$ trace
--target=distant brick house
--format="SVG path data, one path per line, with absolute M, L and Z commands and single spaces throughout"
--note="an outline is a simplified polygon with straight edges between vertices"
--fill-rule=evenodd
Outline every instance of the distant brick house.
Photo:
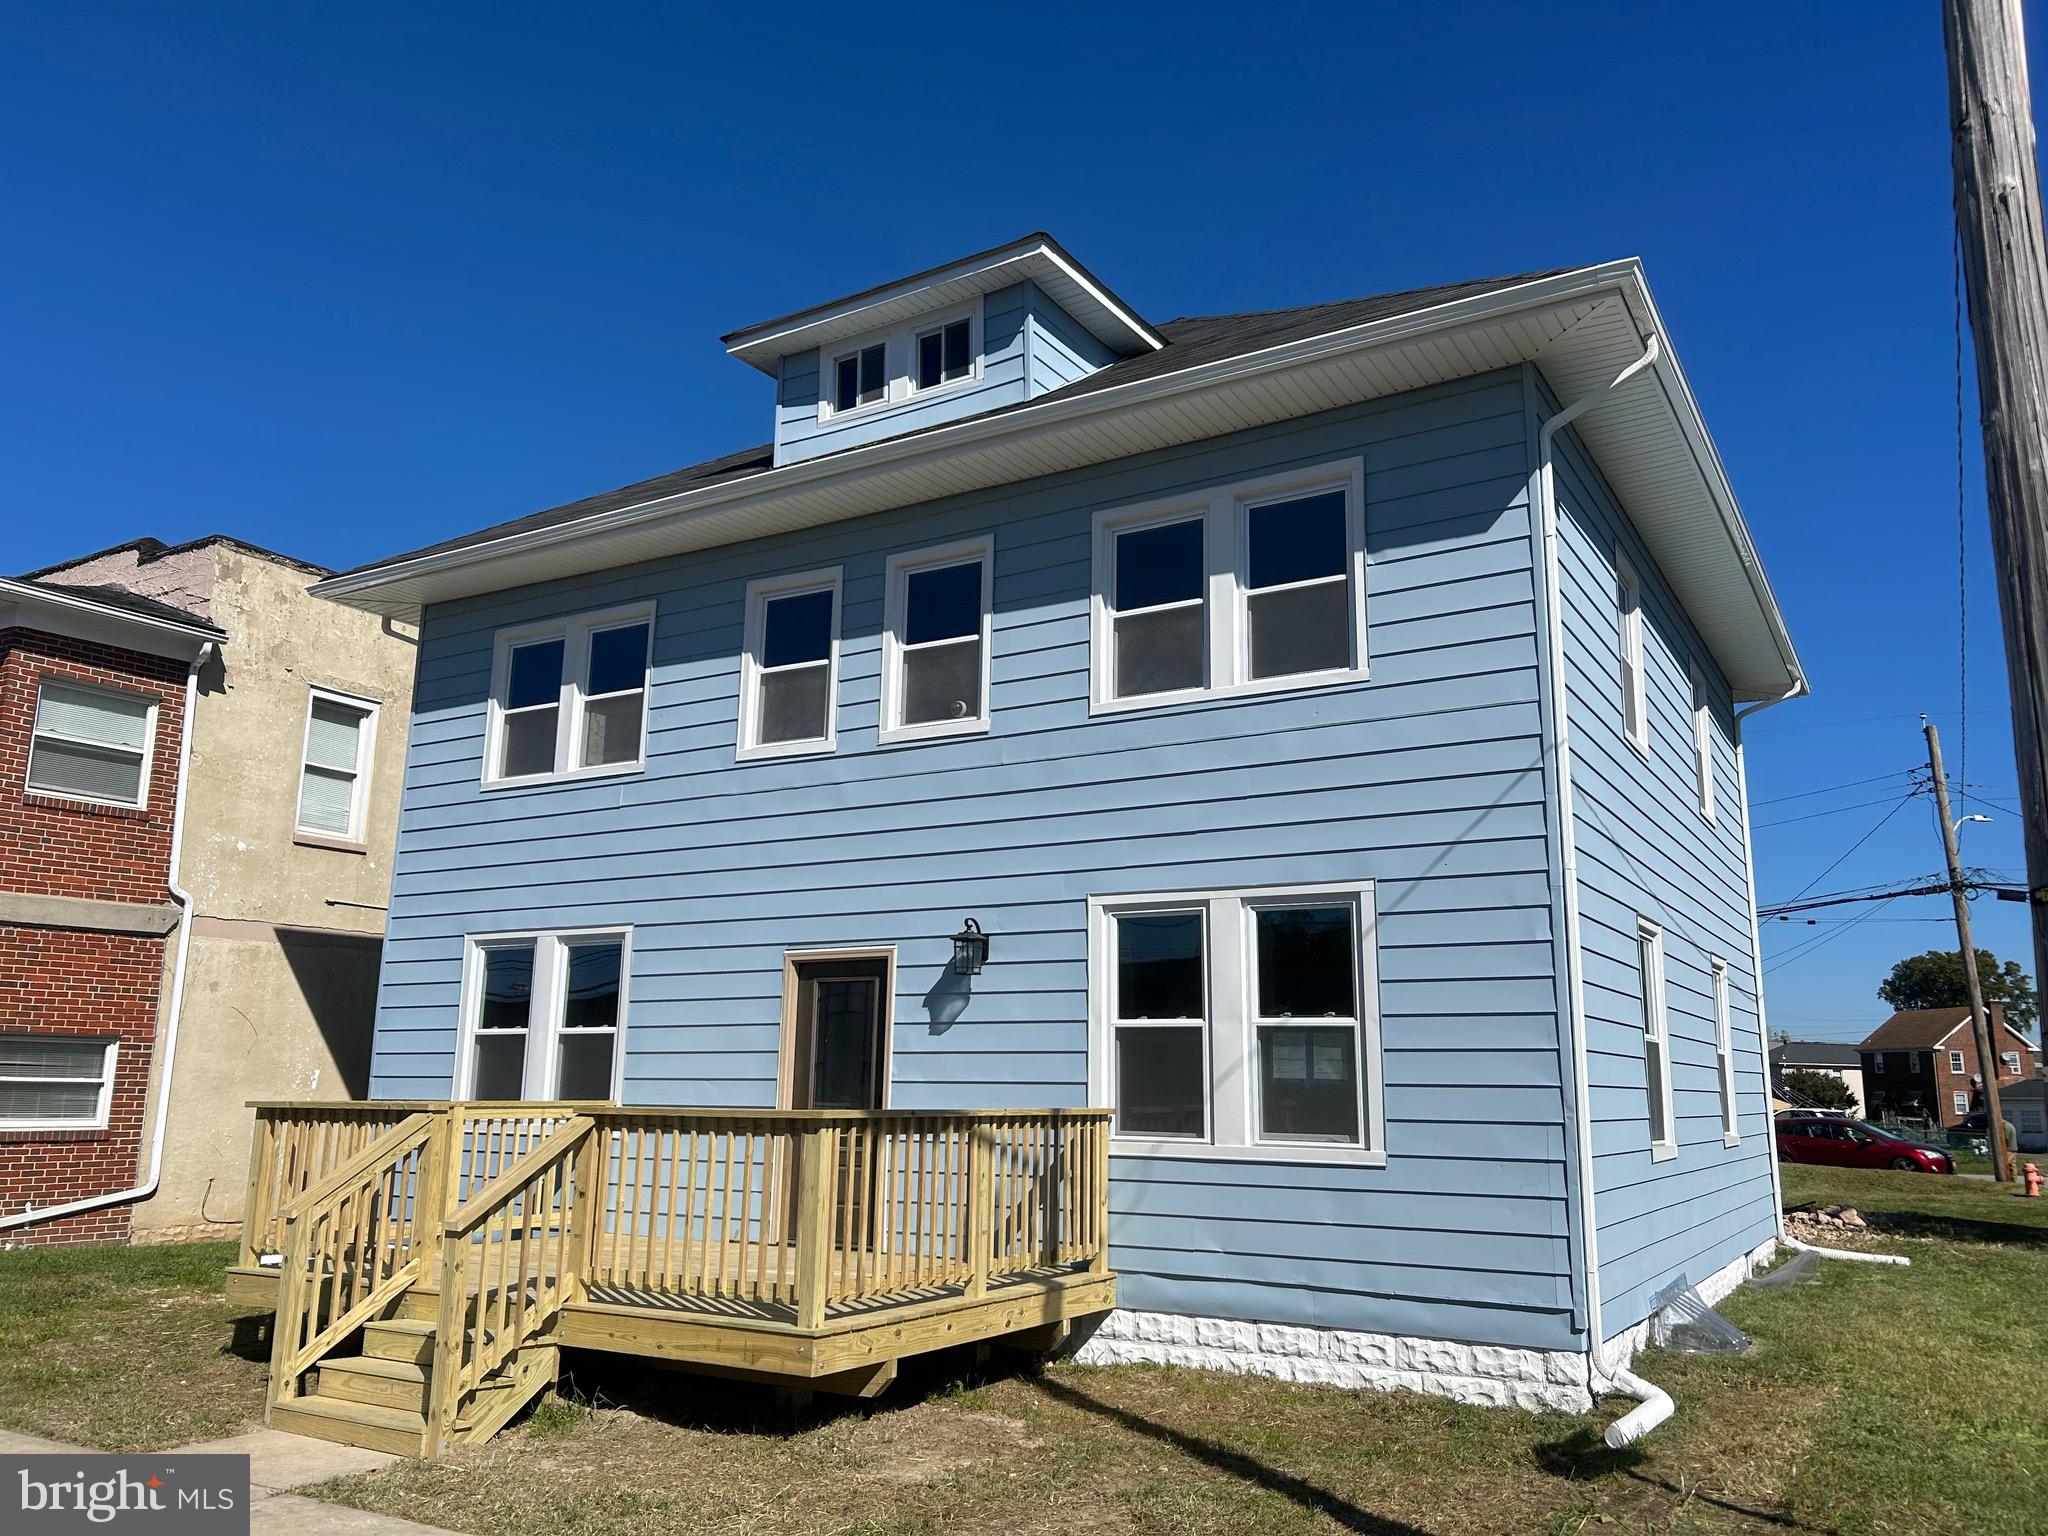
M 189 684 L 205 651 L 226 637 L 210 623 L 162 602 L 107 588 L 0 579 L 0 1217 L 62 1205 L 131 1187 L 141 1165 L 162 995 L 180 912 L 171 884 Z M 130 1230 L 129 1207 L 112 1205 L 0 1232 L 0 1244 L 122 1240 Z
M 1955 1128 L 1984 1108 L 1983 1078 L 1969 1008 L 1957 1007 L 1897 1012 L 1859 1045 L 1869 1113 L 1931 1120 L 1944 1128 Z M 1996 1055 L 1996 1080 L 2000 1086 L 2036 1081 L 2040 1072 L 2028 1037 L 2005 1022 L 2003 1006 L 1989 1004 Z

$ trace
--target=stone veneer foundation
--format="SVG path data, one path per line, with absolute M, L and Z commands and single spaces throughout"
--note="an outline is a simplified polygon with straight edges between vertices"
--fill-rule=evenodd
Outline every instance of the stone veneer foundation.
M 1596 1396 L 1588 1356 L 1582 1352 L 1537 1350 L 1413 1337 L 1120 1309 L 1110 1314 L 1074 1355 L 1083 1364 L 1159 1363 L 1302 1382 L 1381 1390 L 1410 1390 L 1477 1404 L 1568 1412 L 1588 1412 Z M 1776 1251 L 1775 1237 L 1707 1277 L 1697 1288 L 1708 1305 L 1717 1305 Z M 1646 1319 L 1606 1340 L 1599 1355 L 1607 1370 L 1625 1364 L 1648 1339 Z

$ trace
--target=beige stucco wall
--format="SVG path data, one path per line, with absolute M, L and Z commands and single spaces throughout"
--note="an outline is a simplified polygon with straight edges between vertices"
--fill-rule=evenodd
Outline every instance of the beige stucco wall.
M 252 1124 L 251 1099 L 345 1099 L 366 1093 L 377 971 L 398 809 L 415 652 L 413 631 L 306 594 L 318 572 L 218 541 L 144 560 L 125 550 L 51 574 L 54 581 L 116 585 L 173 603 L 213 621 L 229 635 L 218 657 L 202 669 L 193 723 L 180 875 L 196 906 L 158 1194 L 134 1212 L 136 1237 L 142 1241 L 232 1234 L 242 1206 Z M 340 848 L 296 833 L 298 783 L 312 685 L 378 702 L 364 837 L 358 848 Z

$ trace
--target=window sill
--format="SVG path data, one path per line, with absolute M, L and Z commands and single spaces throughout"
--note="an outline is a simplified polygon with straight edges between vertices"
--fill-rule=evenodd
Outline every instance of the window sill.
M 1733 1148 L 1739 1146 L 1742 1138 L 1738 1132 L 1724 1132 L 1722 1136 L 1722 1143 L 1725 1148 Z
M 150 820 L 151 815 L 147 807 L 95 800 L 31 788 L 24 791 L 23 803 L 38 807 L 127 820 Z
M 536 788 L 639 775 L 645 772 L 645 759 L 634 762 L 509 778 L 483 779 L 481 789 L 488 792 Z
M 1091 696 L 1089 709 L 1091 716 L 1212 702 L 1369 682 L 1369 668 L 1364 666 L 1270 679 L 1249 680 L 1212 687 L 1124 698 Z
M 0 1146 L 27 1143 L 75 1143 L 96 1142 L 110 1139 L 111 1133 L 106 1126 L 0 1126 Z
M 342 852 L 366 856 L 369 851 L 367 844 L 358 841 L 299 830 L 294 832 L 293 843 L 298 846 Z
M 830 737 L 818 740 L 745 746 L 737 747 L 736 762 L 770 761 L 795 757 L 830 755 L 836 751 L 836 738 Z
M 880 731 L 878 737 L 879 744 L 884 745 L 907 743 L 951 737 L 989 734 L 991 722 L 988 716 L 972 720 L 932 722 L 885 728 Z
M 1235 1161 L 1309 1166 L 1338 1165 L 1378 1168 L 1387 1167 L 1387 1154 L 1384 1150 L 1341 1146 L 1322 1147 L 1304 1144 L 1267 1144 L 1228 1146 L 1182 1141 L 1149 1141 L 1111 1138 L 1109 1150 L 1112 1156 L 1176 1159 L 1200 1161 Z
M 1647 763 L 1652 761 L 1652 753 L 1647 735 L 1639 737 L 1624 731 L 1624 739 L 1640 758 Z
M 1651 1147 L 1651 1157 L 1653 1163 L 1668 1161 L 1675 1159 L 1679 1153 L 1676 1143 L 1653 1143 Z

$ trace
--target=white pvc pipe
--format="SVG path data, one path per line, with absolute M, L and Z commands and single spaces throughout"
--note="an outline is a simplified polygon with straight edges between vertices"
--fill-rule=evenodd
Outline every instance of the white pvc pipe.
M 1825 1258 L 1907 1267 L 1911 1267 L 1911 1259 L 1902 1256 L 1831 1248 L 1812 1245 L 1780 1233 L 1779 1241 L 1796 1251 L 1812 1253 Z
M 1623 1367 L 1612 1371 L 1607 1379 L 1611 1386 L 1639 1400 L 1639 1406 L 1608 1426 L 1602 1437 L 1608 1447 L 1619 1450 L 1638 1442 L 1674 1415 L 1675 1403 L 1663 1389 Z
M 192 896 L 179 882 L 197 683 L 200 668 L 214 649 L 214 642 L 206 641 L 188 667 L 166 887 L 182 910 L 168 1006 L 160 1030 L 160 1070 L 154 1124 L 146 1175 L 129 1188 L 0 1218 L 0 1231 L 13 1230 L 114 1205 L 147 1199 L 156 1192 L 160 1176 L 194 908 Z

